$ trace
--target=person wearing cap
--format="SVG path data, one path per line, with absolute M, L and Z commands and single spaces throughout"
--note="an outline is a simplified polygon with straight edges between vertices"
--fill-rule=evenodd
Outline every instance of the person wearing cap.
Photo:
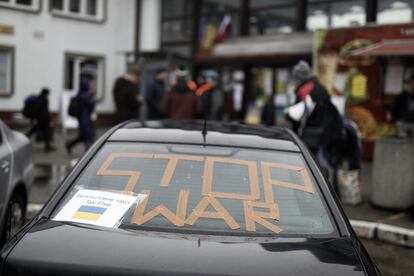
M 34 117 L 35 123 L 33 127 L 29 131 L 27 134 L 28 137 L 32 136 L 35 133 L 39 133 L 41 137 L 45 144 L 45 150 L 50 151 L 55 149 L 51 144 L 52 134 L 52 130 L 50 125 L 49 108 L 49 104 L 48 99 L 50 92 L 48 88 L 43 88 L 40 93 L 36 100 L 35 107 L 35 112 Z
M 168 119 L 179 120 L 195 119 L 198 118 L 201 112 L 201 104 L 200 99 L 196 95 L 189 85 L 189 74 L 187 70 L 179 69 L 174 72 L 175 78 L 172 88 L 170 92 L 166 94 L 160 105 L 160 109 L 163 113 Z
M 126 75 L 119 77 L 115 82 L 113 89 L 113 96 L 115 104 L 116 110 L 116 121 L 119 123 L 131 119 L 138 118 L 139 112 L 139 108 L 142 102 L 139 96 L 139 68 L 135 66 L 131 66 Z
M 152 82 L 148 85 L 146 97 L 147 109 L 147 120 L 155 120 L 162 119 L 163 115 L 160 109 L 160 105 L 163 98 L 165 94 L 165 83 L 167 76 L 167 72 L 165 68 L 158 68 L 155 72 L 154 78 L 153 78 Z
M 301 61 L 295 65 L 292 72 L 292 76 L 296 84 L 295 94 L 297 103 L 304 102 L 304 113 L 294 124 L 294 129 L 314 154 L 322 167 L 326 167 L 326 162 L 335 163 L 334 159 L 337 157 L 336 152 L 342 138 L 342 133 L 343 127 L 342 118 L 335 106 L 331 102 L 329 94 L 326 89 L 312 73 L 312 71 L 308 63 L 304 61 Z

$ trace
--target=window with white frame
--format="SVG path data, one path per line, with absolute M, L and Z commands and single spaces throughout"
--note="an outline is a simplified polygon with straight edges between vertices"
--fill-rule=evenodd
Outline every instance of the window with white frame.
M 13 67 L 14 55 L 14 51 L 12 47 L 6 47 L 0 46 L 0 96 L 8 96 L 12 94 L 12 90 L 13 84 L 12 82 L 13 78 Z
M 105 10 L 106 0 L 50 0 L 50 10 L 53 15 L 67 17 L 75 19 L 83 19 L 95 21 L 103 21 L 105 18 Z
M 8 8 L 17 9 L 25 11 L 30 11 L 35 12 L 40 10 L 40 0 L 0 0 L 0 8 L 5 7 L 3 8 Z

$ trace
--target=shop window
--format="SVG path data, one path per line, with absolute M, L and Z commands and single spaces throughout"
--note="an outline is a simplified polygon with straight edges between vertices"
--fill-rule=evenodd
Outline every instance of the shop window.
M 269 9 L 254 9 L 251 11 L 250 22 L 250 34 L 265 34 L 288 33 L 294 30 L 296 18 L 296 8 L 293 6 L 288 6 L 286 7 L 281 7 Z
M 193 9 L 193 5 L 194 1 L 192 0 L 164 0 L 162 4 L 162 15 L 164 19 L 170 19 L 180 17 L 184 17 L 191 16 Z
M 184 18 L 186 19 L 164 21 L 162 25 L 162 42 L 190 42 L 192 38 L 192 19 L 190 18 Z
M 90 91 L 96 94 L 96 98 L 99 100 L 104 98 L 104 58 L 97 56 L 80 55 L 74 54 L 66 54 L 65 59 L 65 68 L 64 75 L 65 73 L 64 89 L 68 91 L 72 91 L 77 92 L 79 88 L 80 81 L 86 81 L 89 83 Z
M 383 24 L 398 23 L 405 23 L 409 22 L 414 21 L 414 2 L 411 0 L 378 0 L 377 23 Z
M 19 10 L 36 12 L 40 10 L 40 0 L 0 0 L 0 8 L 2 7 L 6 8 L 17 9 Z
M 68 18 L 102 22 L 105 18 L 106 0 L 50 0 L 50 10 L 53 15 L 59 16 Z
M 365 2 L 364 0 L 353 1 L 344 0 L 346 1 L 321 1 L 311 0 L 308 5 L 307 28 L 310 30 L 314 30 L 322 28 L 334 27 L 338 27 L 359 26 L 364 25 L 366 21 Z
M 193 30 L 193 16 L 194 0 L 164 0 L 162 3 L 162 33 L 161 38 L 162 44 L 161 46 L 164 51 L 175 53 L 187 57 L 191 57 L 191 45 Z
M 13 80 L 13 68 L 14 56 L 14 52 L 13 48 L 0 46 L 0 96 L 8 96 L 12 94 Z

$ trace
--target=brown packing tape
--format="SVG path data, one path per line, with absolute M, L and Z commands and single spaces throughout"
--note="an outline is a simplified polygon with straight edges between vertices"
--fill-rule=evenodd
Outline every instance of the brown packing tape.
M 97 175 L 116 176 L 129 176 L 129 179 L 123 191 L 130 192 L 134 191 L 136 185 L 139 179 L 140 175 L 140 171 L 118 170 L 110 170 L 108 169 L 110 165 L 114 159 L 123 157 L 132 158 L 153 158 L 155 154 L 133 153 L 113 153 L 109 155 L 109 156 L 98 170 Z
M 150 192 L 149 190 L 144 190 L 140 193 L 147 195 L 145 199 L 138 205 L 131 219 L 131 223 L 141 225 L 151 220 L 155 217 L 159 215 L 163 216 L 173 224 L 176 226 L 184 226 L 189 195 L 190 191 L 186 189 L 182 189 L 179 194 L 179 198 L 177 204 L 176 213 L 174 214 L 171 210 L 167 209 L 164 205 L 160 205 L 155 208 L 146 214 L 144 214 L 145 209 L 148 203 Z
M 266 220 L 267 219 L 279 220 L 280 216 L 277 204 L 275 203 L 258 202 L 250 201 L 244 201 L 245 220 L 246 226 L 247 231 L 256 232 L 256 223 L 257 223 L 272 231 L 276 233 L 281 233 L 282 229 Z M 253 207 L 260 208 L 265 208 L 269 209 L 269 212 L 255 211 Z
M 261 164 L 263 177 L 264 181 L 265 201 L 269 203 L 274 202 L 272 186 L 274 185 L 286 188 L 298 190 L 310 193 L 314 193 L 313 185 L 307 172 L 305 168 L 286 164 L 278 163 L 271 163 L 262 161 Z M 298 172 L 302 176 L 304 181 L 304 185 L 295 184 L 295 183 L 284 182 L 272 179 L 270 173 L 270 168 L 275 168 L 291 170 Z
M 194 225 L 199 218 L 204 218 L 223 219 L 228 225 L 232 229 L 238 229 L 241 227 L 220 203 L 217 199 L 209 196 L 204 196 L 188 218 L 186 219 L 185 223 L 190 225 Z M 205 211 L 210 204 L 217 212 L 211 212 Z
M 162 187 L 168 187 L 173 175 L 179 160 L 199 161 L 203 161 L 205 159 L 202 157 L 187 155 L 182 155 L 162 154 L 155 154 L 155 158 L 164 159 L 169 159 L 169 161 L 162 178 L 160 185 Z
M 260 194 L 257 169 L 255 161 L 245 160 L 239 160 L 226 158 L 216 157 L 207 157 L 205 163 L 205 167 L 203 181 L 203 188 L 202 190 L 203 196 L 211 196 L 217 198 L 223 198 L 245 200 L 255 200 L 260 198 Z M 249 195 L 243 194 L 216 192 L 212 191 L 212 181 L 214 170 L 214 162 L 231 164 L 242 165 L 247 166 L 249 174 L 250 194 Z

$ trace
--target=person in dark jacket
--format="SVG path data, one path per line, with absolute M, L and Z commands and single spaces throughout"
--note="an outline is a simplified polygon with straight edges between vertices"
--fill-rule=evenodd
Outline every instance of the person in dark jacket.
M 180 70 L 176 73 L 177 77 L 176 82 L 171 91 L 164 98 L 161 104 L 161 110 L 165 115 L 168 119 L 181 120 L 190 119 L 194 119 L 198 118 L 202 110 L 200 98 L 196 96 L 195 91 L 191 89 L 187 80 L 188 73 L 184 70 Z
M 218 89 L 218 85 L 219 75 L 216 71 L 212 70 L 205 70 L 200 77 L 201 82 L 199 86 L 196 91 L 196 95 L 201 98 L 203 113 L 203 117 L 210 120 L 220 120 L 222 116 L 222 109 L 224 98 L 222 92 Z
M 113 94 L 116 110 L 116 121 L 119 123 L 131 119 L 138 118 L 139 114 L 139 108 L 142 101 L 139 96 L 139 69 L 136 67 L 131 67 L 126 75 L 118 78 L 115 82 L 113 89 Z
M 154 78 L 147 88 L 146 94 L 147 112 L 147 120 L 155 120 L 162 119 L 163 115 L 160 109 L 161 102 L 164 97 L 165 93 L 165 83 L 167 76 L 167 72 L 165 68 L 160 68 L 156 70 Z
M 85 79 L 81 80 L 80 89 L 76 97 L 79 97 L 79 103 L 80 111 L 77 117 L 78 125 L 78 136 L 74 139 L 66 143 L 66 148 L 69 154 L 71 153 L 73 147 L 77 144 L 83 142 L 86 150 L 93 144 L 96 135 L 95 131 L 95 127 L 92 120 L 92 115 L 94 111 L 96 102 L 94 96 L 91 92 L 89 88 L 89 81 Z
M 392 118 L 396 123 L 399 137 L 414 137 L 414 76 L 410 81 L 410 86 L 408 91 L 404 91 L 399 95 L 396 98 L 392 107 L 391 114 Z
M 298 84 L 295 91 L 298 102 L 305 102 L 305 111 L 300 121 L 294 124 L 294 129 L 315 155 L 321 167 L 327 167 L 326 162 L 335 165 L 339 163 L 337 151 L 339 150 L 343 137 L 343 123 L 342 118 L 335 106 L 331 102 L 329 94 L 324 86 L 319 82 L 317 78 L 313 76 L 309 64 L 304 61 L 300 61 L 293 69 L 292 75 Z
M 31 137 L 35 133 L 39 133 L 41 137 L 45 144 L 45 150 L 48 151 L 54 150 L 54 147 L 51 146 L 52 130 L 50 124 L 49 110 L 49 106 L 48 97 L 50 93 L 49 89 L 43 88 L 40 93 L 35 102 L 34 123 L 33 127 L 29 131 L 27 134 L 28 137 Z

